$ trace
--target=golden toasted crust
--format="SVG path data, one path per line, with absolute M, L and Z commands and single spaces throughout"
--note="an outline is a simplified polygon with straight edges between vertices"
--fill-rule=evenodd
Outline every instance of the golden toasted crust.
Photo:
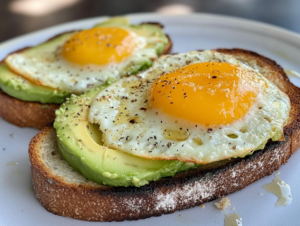
M 46 126 L 50 123 L 54 121 L 55 117 L 55 110 L 59 108 L 59 105 L 55 104 L 43 104 L 35 102 L 27 102 L 19 100 L 10 96 L 6 94 L 0 90 L 0 116 L 5 120 L 11 123 L 20 127 L 32 127 L 36 128 L 41 129 Z
M 0 89 L 0 116 L 5 120 L 11 123 L 20 127 L 33 127 L 39 129 L 41 129 L 47 125 L 53 122 L 55 118 L 55 111 L 60 106 L 56 104 L 44 104 L 36 102 L 32 102 L 24 101 L 19 100 L 6 94 Z M 161 55 L 166 54 L 170 52 L 172 48 L 172 42 L 169 36 L 167 35 L 169 42 L 165 47 Z M 15 52 L 20 52 L 25 50 L 30 47 L 27 47 Z M 19 113 L 22 112 L 22 114 Z
M 65 178 L 55 173 L 46 165 L 41 156 L 41 149 L 44 144 L 55 137 L 55 130 L 51 127 L 47 127 L 31 140 L 29 151 L 31 164 L 32 182 L 38 198 L 42 205 L 49 211 L 55 214 L 90 221 L 111 221 L 134 220 L 171 213 L 177 210 L 181 210 L 200 205 L 208 201 L 223 197 L 239 190 L 279 169 L 300 146 L 300 129 L 299 118 L 300 106 L 297 100 L 300 94 L 300 89 L 290 83 L 282 68 L 273 61 L 252 52 L 238 49 L 228 50 L 220 49 L 216 51 L 233 55 L 249 64 L 254 60 L 263 68 L 270 71 L 269 79 L 279 86 L 290 97 L 292 105 L 291 119 L 285 129 L 285 141 L 275 142 L 268 142 L 264 150 L 256 151 L 252 155 L 241 158 L 231 159 L 228 163 L 220 165 L 212 169 L 199 169 L 177 174 L 172 178 L 164 178 L 139 188 L 131 187 L 110 187 L 94 184 L 67 182 Z M 57 145 L 54 143 L 53 154 L 57 153 Z

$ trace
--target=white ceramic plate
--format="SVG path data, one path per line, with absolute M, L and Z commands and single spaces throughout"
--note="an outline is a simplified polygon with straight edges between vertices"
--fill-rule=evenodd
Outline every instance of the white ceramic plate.
M 33 191 L 30 176 L 30 168 L 27 150 L 29 141 L 38 131 L 34 129 L 25 128 L 21 129 L 6 122 L 0 118 L 0 225 L 21 226 L 32 225 L 62 225 L 66 226 L 89 225 L 170 225 L 174 226 L 181 225 L 224 225 L 225 213 L 233 213 L 231 209 L 220 211 L 214 207 L 215 201 L 205 204 L 205 208 L 197 207 L 167 215 L 131 222 L 127 221 L 119 223 L 97 223 L 80 221 L 54 215 L 46 211 L 37 200 Z M 262 54 L 275 60 L 285 68 L 300 71 L 300 36 L 296 34 L 273 26 L 241 19 L 205 14 L 197 14 L 186 16 L 165 16 L 154 14 L 138 14 L 130 16 L 132 23 L 139 23 L 145 21 L 158 21 L 165 25 L 165 30 L 171 37 L 174 43 L 173 52 L 184 52 L 199 49 L 230 48 L 234 47 L 248 49 Z M 300 199 L 300 182 L 299 178 L 300 172 L 300 151 L 297 151 L 290 159 L 287 164 L 280 168 L 280 176 L 292 189 L 293 203 L 286 207 L 275 207 L 276 196 L 264 191 L 262 186 L 272 181 L 274 175 L 266 177 L 238 192 L 229 196 L 234 210 L 242 216 L 243 225 L 299 225 L 300 219 L 299 209 Z M 0 59 L 4 58 L 8 53 L 26 46 L 35 45 L 42 42 L 55 35 L 65 31 L 90 27 L 104 18 L 102 17 L 74 22 L 46 29 L 4 42 L 0 47 Z M 300 86 L 300 80 L 292 78 L 293 82 Z

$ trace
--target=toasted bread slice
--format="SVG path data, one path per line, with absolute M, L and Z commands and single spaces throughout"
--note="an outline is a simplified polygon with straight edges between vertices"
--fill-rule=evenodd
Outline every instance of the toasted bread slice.
M 285 129 L 285 141 L 275 142 L 268 142 L 264 149 L 257 151 L 247 157 L 233 159 L 225 164 L 221 164 L 212 169 L 198 169 L 180 173 L 171 178 L 164 178 L 139 188 L 133 187 L 109 187 L 89 181 L 70 167 L 61 157 L 58 150 L 55 130 L 51 127 L 47 127 L 34 137 L 30 143 L 29 150 L 33 186 L 40 203 L 49 211 L 58 215 L 71 217 L 77 219 L 91 221 L 113 221 L 134 220 L 171 213 L 175 211 L 190 208 L 235 192 L 279 169 L 300 146 L 299 136 L 300 132 L 299 116 L 300 110 L 298 99 L 300 94 L 300 89 L 291 84 L 281 67 L 271 60 L 252 52 L 238 49 L 227 50 L 220 49 L 216 51 L 234 55 L 242 61 L 252 66 L 265 75 L 289 95 L 292 105 L 289 122 Z
M 44 104 L 36 102 L 32 102 L 24 101 L 18 99 L 10 96 L 4 92 L 0 88 L 0 116 L 5 120 L 11 123 L 20 127 L 33 127 L 39 129 L 41 129 L 54 121 L 55 117 L 55 111 L 60 106 L 56 104 Z M 169 36 L 167 35 L 169 41 L 161 54 L 162 55 L 166 54 L 171 52 L 172 46 L 172 42 Z M 29 48 L 27 47 L 20 50 L 16 51 L 17 52 L 23 51 Z M 50 40 L 54 38 L 48 39 Z

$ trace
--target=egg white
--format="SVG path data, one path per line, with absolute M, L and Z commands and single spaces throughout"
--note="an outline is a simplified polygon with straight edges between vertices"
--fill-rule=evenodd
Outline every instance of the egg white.
M 98 124 L 103 135 L 103 141 L 105 146 L 146 158 L 157 159 L 177 159 L 183 161 L 205 164 L 229 158 L 243 156 L 257 149 L 263 148 L 268 139 L 279 140 L 283 135 L 283 128 L 289 118 L 290 104 L 289 98 L 274 85 L 263 76 L 246 65 L 231 56 L 213 51 L 195 51 L 191 53 L 161 56 L 151 68 L 137 75 L 121 79 L 98 94 L 92 102 L 89 117 L 90 122 Z M 149 89 L 154 81 L 163 73 L 167 73 L 186 66 L 187 62 L 190 64 L 204 62 L 226 62 L 237 65 L 256 74 L 258 81 L 266 81 L 267 87 L 257 94 L 257 100 L 251 107 L 245 117 L 229 125 L 224 125 L 214 128 L 210 128 L 170 116 L 153 109 L 147 109 L 147 103 Z M 204 111 L 206 106 L 200 106 Z

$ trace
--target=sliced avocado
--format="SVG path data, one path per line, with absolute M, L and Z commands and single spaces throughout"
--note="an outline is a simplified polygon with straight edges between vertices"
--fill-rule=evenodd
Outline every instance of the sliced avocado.
M 124 152 L 108 148 L 102 145 L 101 133 L 97 125 L 93 125 L 88 121 L 88 117 L 90 105 L 93 99 L 98 93 L 109 85 L 112 81 L 107 81 L 106 85 L 93 89 L 80 96 L 73 96 L 55 112 L 57 116 L 54 125 L 57 132 L 59 151 L 68 163 L 75 169 L 83 174 L 87 178 L 98 183 L 113 186 L 134 186 L 138 187 L 149 183 L 149 181 L 154 181 L 158 180 L 162 177 L 174 176 L 178 172 L 184 171 L 198 167 L 195 164 L 176 161 L 149 160 L 131 155 Z
M 55 90 L 51 88 L 40 86 L 37 85 L 10 71 L 7 65 L 3 63 L 0 66 L 0 88 L 7 94 L 20 100 L 27 101 L 45 103 L 49 103 L 60 104 L 65 102 L 66 98 L 70 96 L 70 93 L 64 92 L 59 90 Z

